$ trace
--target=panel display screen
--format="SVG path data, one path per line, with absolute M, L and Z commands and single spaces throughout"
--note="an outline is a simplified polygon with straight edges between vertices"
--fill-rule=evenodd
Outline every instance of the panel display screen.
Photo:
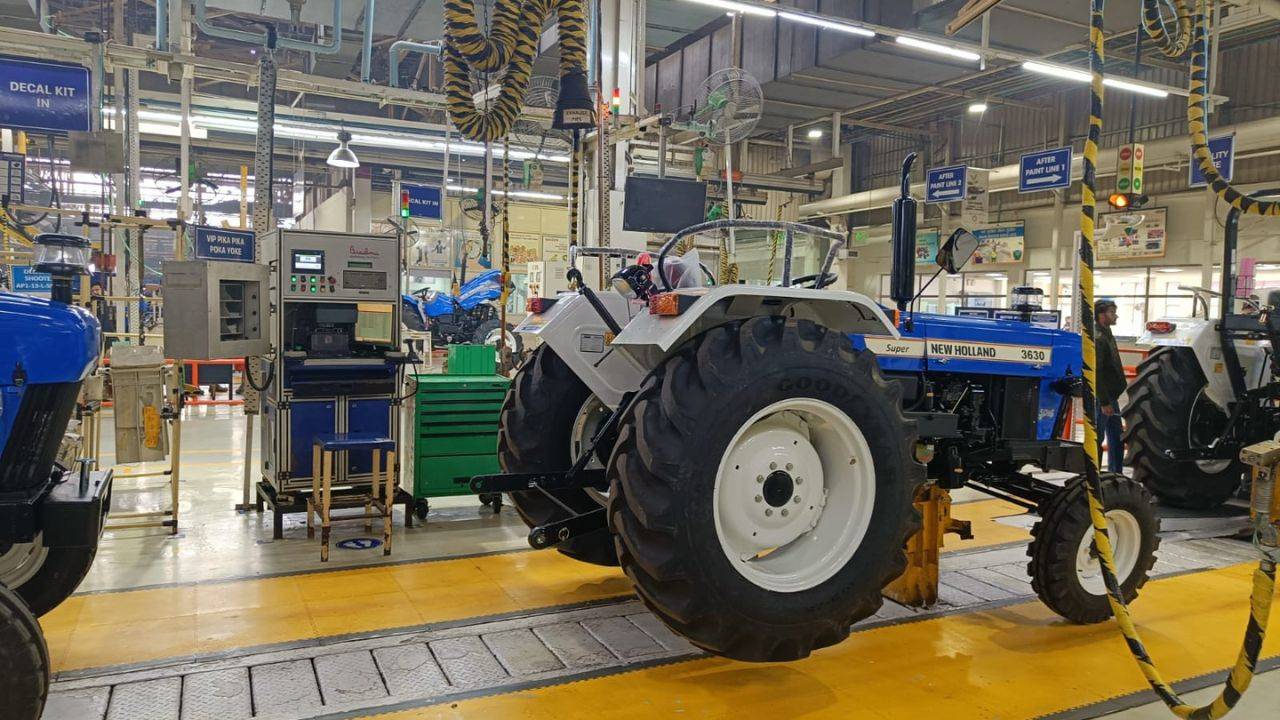
M 344 289 L 363 290 L 387 290 L 387 273 L 381 272 L 358 270 L 344 270 L 342 284 Z
M 347 265 L 349 268 L 364 269 L 372 269 L 374 264 L 370 261 L 356 261 L 348 261 Z
M 312 250 L 293 250 L 291 257 L 291 271 L 295 273 L 318 274 L 324 272 L 324 251 Z

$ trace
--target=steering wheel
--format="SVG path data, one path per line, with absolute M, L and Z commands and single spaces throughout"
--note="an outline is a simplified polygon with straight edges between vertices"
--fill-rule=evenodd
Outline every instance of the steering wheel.
M 791 280 L 790 287 L 799 287 L 806 286 L 811 289 L 821 289 L 835 282 L 838 278 L 837 274 L 830 272 L 825 273 L 805 275 Z

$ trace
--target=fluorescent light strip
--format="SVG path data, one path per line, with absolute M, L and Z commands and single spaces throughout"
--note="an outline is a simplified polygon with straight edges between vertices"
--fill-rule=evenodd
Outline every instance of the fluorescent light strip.
M 895 40 L 897 44 L 924 51 L 971 61 L 981 61 L 981 56 L 977 53 L 949 46 L 918 39 L 910 36 L 897 36 Z
M 564 200 L 565 196 L 559 194 L 530 191 L 519 190 L 510 192 L 510 197 L 517 198 L 555 201 Z M 480 191 L 476 188 L 459 185 L 452 184 L 445 187 L 446 189 L 453 192 L 474 193 Z M 493 190 L 494 195 L 506 195 L 505 191 L 497 190 Z
M 1053 64 L 1031 61 L 1023 62 L 1023 69 L 1033 72 L 1063 79 L 1086 83 L 1091 82 L 1092 77 L 1089 72 L 1073 68 Z M 1165 98 L 1169 96 L 1169 92 L 1160 88 L 1147 85 L 1124 79 L 1105 77 L 1104 82 L 1105 86 L 1158 98 Z
M 867 37 L 874 37 L 876 33 L 868 29 L 831 20 L 785 11 L 780 11 L 779 16 L 784 19 L 847 33 Z
M 774 10 L 743 3 L 734 2 L 731 0 L 686 0 L 689 2 L 716 8 L 727 11 L 763 17 L 776 17 L 778 13 Z

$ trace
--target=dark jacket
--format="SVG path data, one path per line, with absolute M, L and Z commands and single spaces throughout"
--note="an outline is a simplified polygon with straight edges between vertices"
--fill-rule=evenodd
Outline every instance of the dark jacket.
M 1098 325 L 1096 337 L 1096 369 L 1097 399 L 1100 405 L 1110 405 L 1116 403 L 1121 395 L 1126 389 L 1127 383 L 1121 358 L 1116 342 L 1110 328 Z

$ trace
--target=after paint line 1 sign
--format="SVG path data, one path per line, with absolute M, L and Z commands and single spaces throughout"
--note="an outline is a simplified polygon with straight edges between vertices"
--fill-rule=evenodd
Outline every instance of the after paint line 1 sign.
M 961 201 L 965 199 L 967 186 L 968 167 L 963 165 L 929 169 L 926 174 L 926 180 L 925 203 L 931 203 Z
M 1019 193 L 1035 192 L 1069 187 L 1071 183 L 1072 147 L 1068 146 L 1023 154 L 1020 158 L 1019 181 Z

